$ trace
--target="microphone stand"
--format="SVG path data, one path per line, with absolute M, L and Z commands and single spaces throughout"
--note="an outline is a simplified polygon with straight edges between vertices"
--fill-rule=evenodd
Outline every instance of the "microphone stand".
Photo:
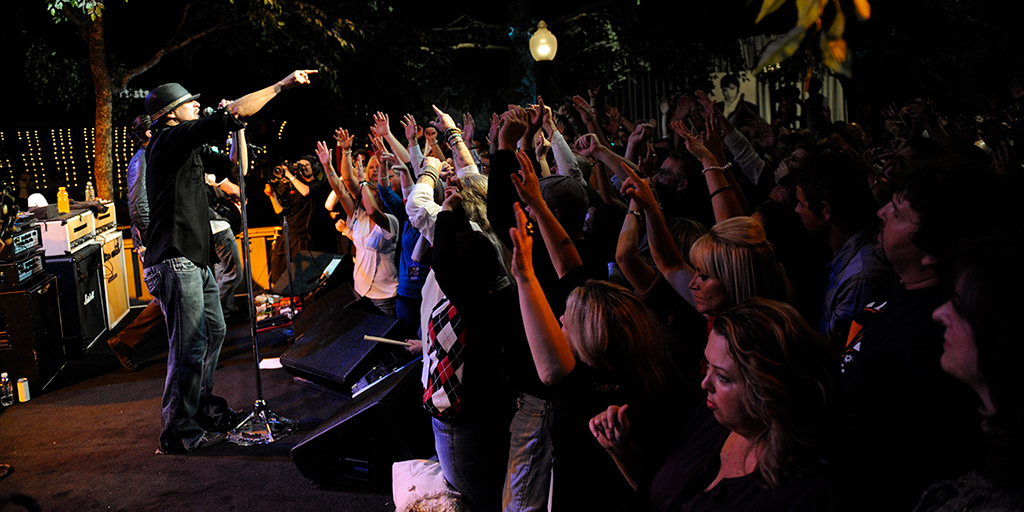
M 259 346 L 257 336 L 256 313 L 251 266 L 250 248 L 245 189 L 245 179 L 248 168 L 248 151 L 243 128 L 234 133 L 234 149 L 238 151 L 239 175 L 239 192 L 241 204 L 241 213 L 243 240 L 244 263 L 243 267 L 247 286 L 250 328 L 252 340 L 256 387 L 256 398 L 252 412 L 227 434 L 227 441 L 243 446 L 269 444 L 297 431 L 298 421 L 282 417 L 273 412 L 266 403 L 263 397 L 259 363 L 260 363 Z

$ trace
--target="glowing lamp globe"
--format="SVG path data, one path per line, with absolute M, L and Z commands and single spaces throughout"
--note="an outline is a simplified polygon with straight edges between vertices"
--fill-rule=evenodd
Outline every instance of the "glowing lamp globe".
M 545 21 L 540 21 L 537 29 L 530 39 L 530 50 L 533 57 L 536 61 L 548 61 L 553 60 L 557 51 L 557 39 L 547 28 Z

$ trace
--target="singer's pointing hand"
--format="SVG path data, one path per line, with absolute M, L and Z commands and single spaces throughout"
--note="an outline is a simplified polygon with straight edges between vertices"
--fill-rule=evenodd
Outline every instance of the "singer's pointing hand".
M 312 68 L 312 70 L 296 70 L 283 80 L 281 82 L 282 89 L 288 89 L 301 84 L 310 84 L 310 75 L 315 74 L 319 71 Z

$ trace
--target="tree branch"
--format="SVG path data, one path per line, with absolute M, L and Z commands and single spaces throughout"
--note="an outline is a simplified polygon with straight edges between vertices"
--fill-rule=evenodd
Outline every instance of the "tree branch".
M 216 25 L 193 35 L 181 42 L 173 45 L 166 46 L 157 51 L 155 55 L 149 60 L 141 65 L 125 72 L 119 81 L 118 88 L 113 92 L 118 93 L 124 90 L 131 79 L 143 73 L 154 66 L 162 60 L 162 57 L 187 45 L 215 31 L 237 27 L 246 24 L 246 19 L 226 22 Z

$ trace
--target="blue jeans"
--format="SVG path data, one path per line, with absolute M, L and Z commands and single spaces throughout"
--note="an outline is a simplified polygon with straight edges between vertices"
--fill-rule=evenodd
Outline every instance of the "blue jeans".
M 508 445 L 507 422 L 500 421 L 500 415 L 468 422 L 448 423 L 432 417 L 436 451 L 445 479 L 461 494 L 467 509 L 476 512 L 499 511 L 501 504 L 501 488 L 505 462 L 504 457 Z
M 526 511 L 537 512 L 547 510 L 552 466 L 552 440 L 548 426 L 550 420 L 551 402 L 523 393 L 517 401 L 517 411 L 510 426 L 511 438 L 506 477 L 503 494 L 503 511 L 508 512 Z
M 214 372 L 217 366 L 226 331 L 217 285 L 210 268 L 200 268 L 183 256 L 161 261 L 149 268 L 145 278 L 150 292 L 160 301 L 167 325 L 169 345 L 167 372 L 162 400 L 162 431 L 160 437 L 161 448 L 170 451 L 184 449 L 192 451 L 200 442 L 205 430 L 196 422 L 197 411 L 208 417 L 212 411 L 206 410 L 214 403 L 218 409 L 226 408 L 226 403 L 212 395 Z
M 215 264 L 214 271 L 224 315 L 228 316 L 234 313 L 236 309 L 234 295 L 241 278 L 239 254 L 235 239 L 234 232 L 229 228 L 217 233 L 213 234 L 212 239 L 215 251 L 220 261 Z

